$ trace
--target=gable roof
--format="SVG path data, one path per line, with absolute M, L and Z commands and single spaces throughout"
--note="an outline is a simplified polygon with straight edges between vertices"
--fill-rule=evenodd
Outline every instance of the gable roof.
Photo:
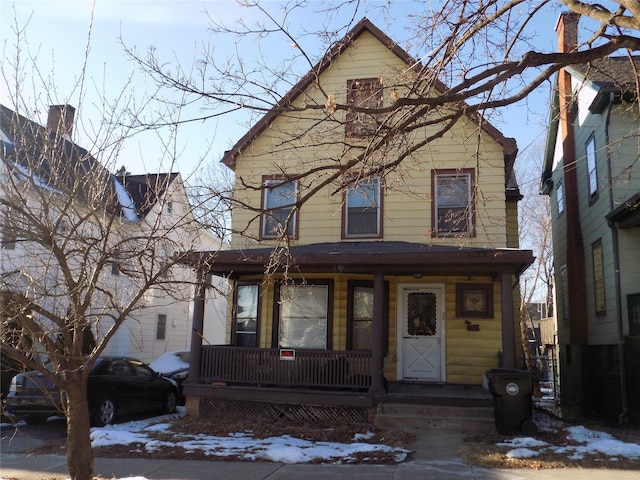
M 585 64 L 574 65 L 567 67 L 567 70 L 575 76 L 581 77 L 582 79 L 591 83 L 598 89 L 612 89 L 624 92 L 637 92 L 638 71 L 640 70 L 640 56 L 631 57 L 625 56 L 611 56 Z
M 79 196 L 81 200 L 88 200 L 82 196 L 100 187 L 100 196 L 105 207 L 131 221 L 135 221 L 147 215 L 153 206 L 179 174 L 175 173 L 165 173 L 150 175 L 135 175 L 117 176 L 112 174 L 87 150 L 70 141 L 65 135 L 60 135 L 0 104 L 0 130 L 1 134 L 0 157 L 22 175 L 34 175 L 41 186 L 67 191 Z
M 585 64 L 573 65 L 566 67 L 566 71 L 579 81 L 585 83 L 596 91 L 596 96 L 589 107 L 590 113 L 600 113 L 605 106 L 611 101 L 615 104 L 623 102 L 632 102 L 637 100 L 640 65 L 640 56 L 611 56 Z M 559 125 L 559 109 L 558 79 L 556 75 L 545 152 L 543 171 L 540 191 L 547 194 L 550 187 L 548 183 L 553 165 L 553 158 Z
M 133 207 L 136 211 L 139 217 L 143 218 L 150 212 L 154 204 L 164 195 L 168 188 L 178 176 L 178 173 L 161 173 L 157 174 L 132 175 L 128 174 L 115 176 L 118 180 L 126 189 L 130 196 L 133 203 Z
M 301 94 L 316 81 L 320 74 L 330 67 L 333 61 L 347 49 L 363 32 L 367 31 L 418 74 L 423 69 L 420 62 L 412 57 L 395 42 L 365 17 L 358 22 L 338 43 L 334 45 L 314 67 L 296 83 L 294 87 L 287 93 L 229 150 L 224 153 L 221 162 L 234 171 L 237 158 L 277 117 L 283 111 Z M 501 132 L 478 114 L 466 113 L 476 123 L 480 123 L 483 130 L 504 148 L 506 179 L 510 179 L 517 151 L 517 146 L 514 139 L 505 137 Z M 440 92 L 446 91 L 446 87 L 442 82 L 436 81 L 436 90 Z
M 90 186 L 96 185 L 96 178 L 100 182 L 107 182 L 111 174 L 85 149 L 72 142 L 64 135 L 60 135 L 0 104 L 0 129 L 3 135 L 1 158 L 18 173 L 25 175 L 32 175 L 39 185 L 57 190 L 72 191 L 81 197 L 96 190 Z M 101 196 L 104 204 L 114 206 L 114 189 L 108 185 L 101 189 Z

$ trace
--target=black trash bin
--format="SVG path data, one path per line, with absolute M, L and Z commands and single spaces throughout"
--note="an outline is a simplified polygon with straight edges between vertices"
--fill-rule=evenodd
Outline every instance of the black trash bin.
M 487 372 L 489 388 L 493 398 L 494 415 L 496 428 L 499 433 L 504 435 L 531 434 L 535 432 L 536 427 L 532 420 L 533 376 L 531 372 L 525 370 L 493 369 Z

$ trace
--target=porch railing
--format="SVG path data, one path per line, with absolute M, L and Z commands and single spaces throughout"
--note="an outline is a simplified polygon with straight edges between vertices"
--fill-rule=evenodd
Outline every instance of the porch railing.
M 266 349 L 230 346 L 223 346 L 203 346 L 201 360 L 201 381 L 205 383 L 222 382 L 227 384 L 296 387 L 362 390 L 367 390 L 371 383 L 371 373 L 372 357 L 369 351 L 346 351 L 292 350 Z

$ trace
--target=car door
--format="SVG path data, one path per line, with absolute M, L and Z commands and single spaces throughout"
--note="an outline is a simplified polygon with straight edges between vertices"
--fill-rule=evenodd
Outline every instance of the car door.
M 145 391 L 144 382 L 140 381 L 135 370 L 128 359 L 115 359 L 112 363 L 115 385 L 114 389 L 119 413 L 129 413 L 139 411 L 141 402 L 145 395 Z
M 130 360 L 129 362 L 136 375 L 136 390 L 139 395 L 137 399 L 137 405 L 138 411 L 145 411 L 156 410 L 161 407 L 166 391 L 166 382 L 152 369 L 142 362 L 134 360 Z

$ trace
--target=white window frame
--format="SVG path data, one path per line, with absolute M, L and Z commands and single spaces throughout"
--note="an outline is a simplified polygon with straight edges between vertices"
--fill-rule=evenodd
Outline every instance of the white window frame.
M 598 197 L 598 180 L 597 167 L 596 148 L 595 137 L 592 133 L 585 145 L 588 181 L 589 193 L 589 198 L 591 202 Z

